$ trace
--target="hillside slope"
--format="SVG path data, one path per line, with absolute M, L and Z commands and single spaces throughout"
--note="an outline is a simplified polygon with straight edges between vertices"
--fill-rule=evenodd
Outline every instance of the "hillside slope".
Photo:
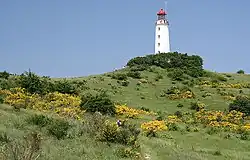
M 2 145 L 0 157 L 6 154 L 10 157 L 13 142 L 22 149 L 23 137 L 33 132 L 38 133 L 42 138 L 39 150 L 34 151 L 34 155 L 39 155 L 39 159 L 67 159 L 71 160 L 86 159 L 95 160 L 104 159 L 138 159 L 163 160 L 167 159 L 198 160 L 250 159 L 249 130 L 250 132 L 249 112 L 250 100 L 246 98 L 250 95 L 250 75 L 240 74 L 216 73 L 202 70 L 198 67 L 201 65 L 199 57 L 183 57 L 191 61 L 182 66 L 185 62 L 166 67 L 157 65 L 165 62 L 160 63 L 161 59 L 141 61 L 135 58 L 128 63 L 133 65 L 113 72 L 85 77 L 62 79 L 51 79 L 39 77 L 30 72 L 20 76 L 15 75 L 7 76 L 1 75 L 0 82 L 0 96 L 5 104 L 0 106 L 0 134 L 0 141 Z M 104 111 L 108 110 L 113 113 L 113 102 L 116 111 L 115 115 L 105 115 Z M 125 121 L 123 126 L 118 127 L 115 122 L 119 119 Z M 31 134 L 31 142 L 40 142 L 39 138 Z M 156 63 L 153 65 L 138 65 L 137 62 Z M 93 113 L 97 109 L 104 114 Z M 34 148 L 39 144 L 29 143 Z M 13 141 L 9 142 L 5 137 L 10 137 Z M 203 71 L 202 75 L 193 73 Z M 189 64 L 196 64 L 195 67 Z M 17 87 L 26 88 L 24 90 Z

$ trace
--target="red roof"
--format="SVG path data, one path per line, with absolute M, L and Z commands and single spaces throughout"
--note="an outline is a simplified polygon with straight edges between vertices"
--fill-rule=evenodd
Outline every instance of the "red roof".
M 166 15 L 167 13 L 161 8 L 159 12 L 157 12 L 157 15 Z

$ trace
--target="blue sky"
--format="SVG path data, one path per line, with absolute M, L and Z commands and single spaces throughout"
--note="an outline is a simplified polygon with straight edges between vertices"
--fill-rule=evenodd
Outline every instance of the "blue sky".
M 156 19 L 156 13 L 162 6 L 164 9 L 164 0 L 78 0 L 71 1 L 67 0 L 0 0 L 0 18 L 1 22 L 0 29 L 0 70 L 6 70 L 13 73 L 21 73 L 30 68 L 39 75 L 47 75 L 52 77 L 83 76 L 93 74 L 97 74 L 111 71 L 115 68 L 121 68 L 131 58 L 151 53 L 154 51 L 154 32 L 155 28 L 154 23 Z M 250 54 L 249 50 L 250 44 L 250 0 L 211 0 L 207 1 L 195 0 L 168 0 L 168 18 L 170 22 L 170 38 L 172 51 L 186 52 L 189 54 L 199 54 L 204 60 L 204 68 L 219 72 L 235 72 L 240 69 L 250 72 L 250 64 L 249 66 Z

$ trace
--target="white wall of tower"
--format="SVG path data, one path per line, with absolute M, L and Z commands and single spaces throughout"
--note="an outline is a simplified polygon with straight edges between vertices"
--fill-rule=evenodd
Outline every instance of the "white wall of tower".
M 168 24 L 167 22 L 163 23 L 165 22 L 159 22 L 162 20 L 158 20 L 156 23 L 155 32 L 155 53 L 165 53 L 170 52 L 170 46 L 169 29 Z

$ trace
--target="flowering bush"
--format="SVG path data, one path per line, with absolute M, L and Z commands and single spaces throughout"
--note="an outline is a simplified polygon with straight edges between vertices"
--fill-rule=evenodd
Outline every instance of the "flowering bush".
M 117 124 L 114 122 L 112 122 L 108 120 L 106 120 L 103 127 L 102 127 L 100 131 L 99 140 L 104 141 L 111 142 L 115 142 L 117 134 L 119 129 Z
M 205 109 L 205 106 L 207 106 L 203 103 L 198 101 L 196 102 L 191 102 L 191 106 L 190 109 L 198 111 Z
M 186 87 L 184 87 L 172 86 L 172 87 L 168 89 L 165 93 L 169 99 L 173 100 L 178 99 L 190 99 L 195 98 L 195 94 L 191 91 L 192 90 Z
M 213 86 L 217 88 L 235 88 L 237 89 L 248 88 L 250 87 L 250 83 L 232 83 L 218 82 L 206 81 L 202 81 L 198 83 L 200 84 L 199 85 L 208 87 L 212 87 Z
M 31 94 L 25 91 L 25 89 L 19 88 L 15 88 L 9 91 L 7 90 L 0 90 L 0 94 L 4 94 L 6 96 L 4 100 L 4 103 L 8 104 L 15 107 L 24 108 L 28 108 L 37 110 L 42 111 L 53 111 L 58 114 L 62 116 L 68 116 L 70 117 L 79 119 L 82 115 L 85 112 L 79 108 L 80 102 L 81 104 L 81 99 L 77 96 L 73 96 L 68 94 L 64 94 L 56 92 L 52 93 L 49 93 L 43 96 L 36 94 Z
M 233 101 L 237 99 L 236 98 L 235 96 L 228 95 L 230 96 L 226 95 L 228 96 L 223 96 L 224 99 L 229 101 Z
M 116 114 L 120 115 L 124 115 L 128 118 L 138 118 L 140 114 L 141 115 L 151 115 L 155 114 L 155 113 L 143 110 L 138 109 L 130 108 L 125 105 L 116 105 Z
M 200 111 L 195 113 L 195 118 L 197 121 L 198 122 L 205 124 L 206 126 L 219 127 L 225 129 L 235 130 L 239 129 L 241 125 L 243 125 L 244 120 L 243 116 L 244 114 L 240 112 L 234 111 L 229 112 L 227 113 L 220 111 L 206 111 L 202 110 Z
M 167 117 L 167 124 L 171 124 L 181 122 L 181 118 L 180 120 L 176 115 L 171 115 Z
M 168 128 L 165 123 L 165 121 L 161 120 L 163 121 L 154 120 L 153 121 L 145 122 L 141 124 L 141 128 L 146 132 L 147 136 L 151 135 L 155 136 L 156 132 L 167 130 Z

